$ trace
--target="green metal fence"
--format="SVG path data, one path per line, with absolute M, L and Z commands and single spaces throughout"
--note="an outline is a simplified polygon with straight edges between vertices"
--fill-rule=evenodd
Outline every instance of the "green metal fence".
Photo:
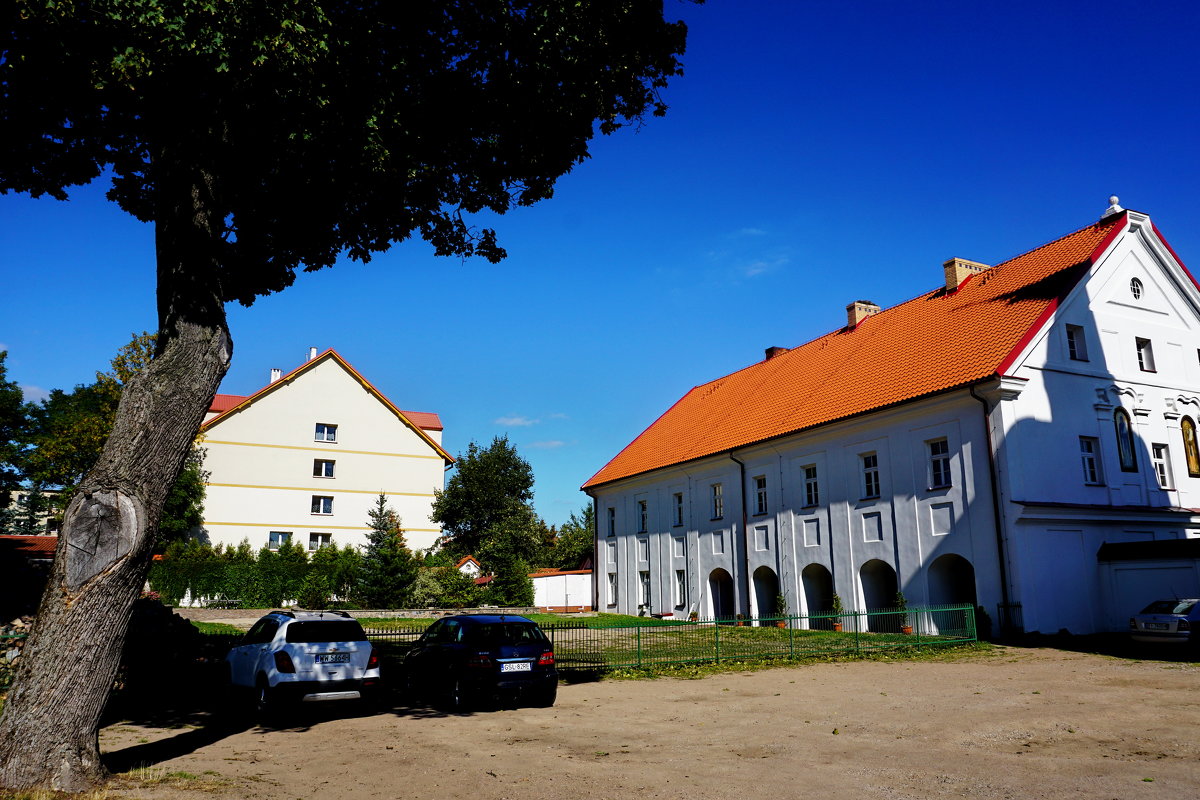
M 836 654 L 860 654 L 903 648 L 939 646 L 976 641 L 974 606 L 969 605 L 947 605 L 822 615 L 695 621 L 667 621 L 616 627 L 587 627 L 576 622 L 541 626 L 554 643 L 556 661 L 561 671 L 588 671 L 741 659 L 802 658 Z M 369 638 L 405 643 L 414 640 L 422 631 L 421 627 L 401 630 L 367 631 Z

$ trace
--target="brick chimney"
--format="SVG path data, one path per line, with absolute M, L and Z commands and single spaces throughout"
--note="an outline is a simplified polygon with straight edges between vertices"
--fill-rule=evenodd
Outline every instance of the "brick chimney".
M 847 317 L 847 327 L 853 329 L 865 319 L 880 312 L 880 308 L 876 303 L 866 300 L 859 300 L 846 305 Z
M 765 356 L 764 360 L 769 360 L 788 351 L 789 348 L 777 346 L 772 346 L 765 349 Z
M 945 287 L 948 292 L 954 291 L 969 277 L 988 269 L 990 265 L 959 258 L 952 258 L 944 262 Z

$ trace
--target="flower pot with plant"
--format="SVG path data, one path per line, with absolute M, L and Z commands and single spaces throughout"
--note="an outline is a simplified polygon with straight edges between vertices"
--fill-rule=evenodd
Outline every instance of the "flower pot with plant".
M 907 611 L 908 606 L 906 598 L 902 592 L 897 592 L 895 600 L 896 609 L 900 612 L 899 617 L 900 629 L 903 634 L 908 635 L 912 633 L 913 629 Z
M 787 627 L 787 618 L 789 615 L 789 611 L 786 596 L 780 592 L 775 599 L 775 615 L 780 618 L 776 622 L 776 626 L 780 628 Z
M 740 627 L 744 626 L 744 615 L 740 613 L 735 615 L 736 622 L 736 626 Z
M 840 617 L 846 612 L 839 595 L 835 592 L 832 596 L 831 603 L 831 612 L 834 618 L 832 622 L 833 630 L 839 633 L 843 628 L 843 624 Z

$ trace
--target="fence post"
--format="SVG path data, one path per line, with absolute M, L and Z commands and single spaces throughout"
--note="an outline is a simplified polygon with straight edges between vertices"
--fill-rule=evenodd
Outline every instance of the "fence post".
M 642 630 L 642 626 L 639 624 L 636 629 L 637 633 L 636 643 L 637 651 L 637 665 L 639 669 L 642 667 L 642 638 L 641 634 Z
M 856 655 L 861 656 L 861 626 L 860 619 L 862 616 L 863 612 L 854 611 L 853 617 L 854 615 L 855 647 L 855 651 Z
M 787 623 L 789 634 L 789 659 L 795 659 L 795 630 L 796 618 L 788 618 Z
M 715 640 L 715 660 L 719 665 L 720 659 L 720 635 L 719 637 L 720 624 L 719 619 L 714 619 L 713 625 Z

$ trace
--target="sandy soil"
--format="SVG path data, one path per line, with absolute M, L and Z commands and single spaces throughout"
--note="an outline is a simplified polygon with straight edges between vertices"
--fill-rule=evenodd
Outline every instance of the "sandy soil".
M 171 799 L 196 796 L 298 800 L 416 797 L 491 799 L 820 797 L 825 798 L 1200 798 L 1200 666 L 1178 662 L 1140 661 L 1046 649 L 998 648 L 994 655 L 951 662 L 872 662 L 825 664 L 721 675 L 698 680 L 609 681 L 562 686 L 555 708 L 520 708 L 460 714 L 407 706 L 358 715 L 331 704 L 309 707 L 281 728 L 223 727 L 196 718 L 177 728 L 123 722 L 103 729 L 101 743 L 117 768 L 143 762 L 155 765 L 113 783 L 116 796 Z

